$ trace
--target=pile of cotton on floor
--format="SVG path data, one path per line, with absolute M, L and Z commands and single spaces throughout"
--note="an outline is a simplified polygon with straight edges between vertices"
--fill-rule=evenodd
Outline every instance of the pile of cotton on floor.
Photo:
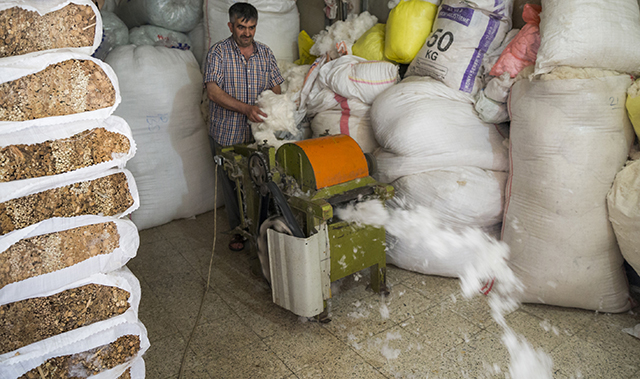
M 541 41 L 535 66 L 536 79 L 518 81 L 512 88 L 509 106 L 511 115 L 511 169 L 508 186 L 503 238 L 511 248 L 510 264 L 525 286 L 524 301 L 582 308 L 608 312 L 621 312 L 629 309 L 628 288 L 623 268 L 623 261 L 610 220 L 619 233 L 621 247 L 631 254 L 633 249 L 627 249 L 631 237 L 625 230 L 633 225 L 633 211 L 627 219 L 624 213 L 633 208 L 633 198 L 625 199 L 619 192 L 633 182 L 633 165 L 629 166 L 630 173 L 621 175 L 609 197 L 609 207 L 607 211 L 607 196 L 616 175 L 625 163 L 634 136 L 625 108 L 626 92 L 631 83 L 629 74 L 639 69 L 640 51 L 628 47 L 640 45 L 640 13 L 637 0 L 618 0 L 606 3 L 569 0 L 550 0 L 542 2 L 540 29 Z M 596 38 L 594 25 L 598 25 L 598 32 L 611 37 Z
M 137 317 L 140 298 L 140 283 L 125 265 L 137 252 L 139 237 L 135 225 L 125 217 L 140 205 L 134 178 L 124 167 L 137 150 L 130 128 L 123 119 L 110 115 L 121 102 L 117 76 L 106 63 L 91 57 L 100 43 L 102 26 L 99 10 L 90 0 L 59 0 L 50 2 L 25 1 L 0 4 L 0 13 L 9 12 L 21 13 L 30 22 L 16 21 L 7 32 L 19 36 L 27 29 L 31 38 L 19 38 L 14 42 L 18 52 L 30 48 L 29 53 L 5 55 L 0 61 L 0 82 L 5 102 L 0 108 L 0 221 L 0 374 L 1 378 L 56 377 L 145 378 L 145 369 L 142 357 L 149 346 L 146 330 Z M 81 30 L 91 36 L 80 46 L 69 43 L 66 37 L 80 29 L 59 31 L 73 24 L 88 26 Z M 39 104 L 38 110 L 28 104 Z
M 378 96 L 371 107 L 371 118 L 375 138 L 382 148 L 377 153 L 377 179 L 394 184 L 398 201 L 396 207 L 423 206 L 434 210 L 446 226 L 452 229 L 479 227 L 496 234 L 502 220 L 504 193 L 508 167 L 507 128 L 502 125 L 489 124 L 482 121 L 474 109 L 474 95 L 482 84 L 484 55 L 494 52 L 500 45 L 510 27 L 510 2 L 492 2 L 484 10 L 469 8 L 464 2 L 445 0 L 441 6 L 431 34 L 422 50 L 410 65 L 407 78 Z M 459 276 L 464 265 L 462 256 L 439 256 L 427 246 L 415 246 L 400 238 L 390 238 L 387 256 L 388 262 L 403 268 L 429 274 L 448 276 Z M 466 16 L 465 22 L 452 21 L 455 12 Z M 480 50 L 480 54 L 468 54 L 469 48 Z M 430 48 L 439 49 L 438 54 L 426 53 Z

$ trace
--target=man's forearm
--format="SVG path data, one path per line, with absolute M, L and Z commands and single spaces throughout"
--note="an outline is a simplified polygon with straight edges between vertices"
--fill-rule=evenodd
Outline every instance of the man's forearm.
M 250 122 L 262 122 L 264 117 L 268 115 L 262 111 L 257 105 L 249 105 L 234 98 L 223 90 L 214 82 L 207 82 L 207 94 L 210 101 L 212 101 L 226 109 L 246 115 Z
M 212 82 L 208 82 L 206 87 L 209 100 L 214 102 L 219 105 L 229 110 L 241 113 L 246 115 L 249 105 L 238 100 L 234 98 L 230 95 L 224 91 L 216 84 Z

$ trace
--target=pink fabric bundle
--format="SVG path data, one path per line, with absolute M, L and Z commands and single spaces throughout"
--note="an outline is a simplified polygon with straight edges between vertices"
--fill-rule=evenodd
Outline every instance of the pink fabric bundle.
M 523 12 L 523 19 L 526 24 L 504 50 L 490 72 L 490 76 L 499 76 L 505 72 L 509 72 L 512 78 L 516 76 L 523 68 L 535 64 L 537 54 L 540 43 L 540 34 L 539 29 L 541 6 L 532 4 L 525 4 Z

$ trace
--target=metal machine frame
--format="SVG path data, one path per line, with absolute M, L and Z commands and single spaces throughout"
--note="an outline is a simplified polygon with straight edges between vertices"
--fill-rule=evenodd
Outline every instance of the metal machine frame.
M 241 224 L 235 232 L 241 233 L 251 241 L 252 249 L 257 249 L 261 226 L 271 216 L 282 216 L 293 236 L 268 230 L 269 261 L 274 302 L 302 316 L 315 316 L 326 311 L 326 300 L 332 297 L 330 283 L 371 266 L 371 288 L 376 292 L 386 292 L 386 271 L 385 232 L 384 228 L 349 223 L 334 216 L 334 207 L 373 198 L 385 201 L 394 196 L 393 186 L 379 183 L 369 176 L 368 161 L 365 165 L 366 171 L 357 178 L 343 182 L 338 178 L 332 178 L 332 185 L 317 183 L 314 174 L 314 167 L 304 149 L 295 144 L 284 144 L 277 151 L 274 147 L 237 145 L 222 149 L 220 155 L 223 159 L 225 171 L 236 184 L 241 217 Z M 325 142 L 355 144 L 362 159 L 366 159 L 355 142 L 349 136 L 327 136 Z M 309 280 L 316 275 L 316 260 L 320 278 L 319 282 L 322 299 L 322 309 L 318 311 L 317 284 L 309 285 Z M 284 299 L 301 288 L 308 288 L 309 292 L 300 294 L 298 299 Z M 312 297 L 316 299 L 313 306 L 297 307 L 296 303 L 307 302 Z M 291 265 L 308 266 L 312 272 L 301 275 L 298 268 Z M 301 276 L 298 282 L 286 275 Z M 318 258 L 308 258 L 315 253 Z M 334 169 L 326 166 L 325 171 Z

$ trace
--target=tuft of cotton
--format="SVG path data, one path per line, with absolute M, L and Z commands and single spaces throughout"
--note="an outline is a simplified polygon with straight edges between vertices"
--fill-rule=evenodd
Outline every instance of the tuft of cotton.
M 388 332 L 385 340 L 381 349 L 381 354 L 389 360 L 398 358 L 401 352 L 401 349 L 395 349 L 389 346 L 389 342 L 395 340 L 400 340 L 401 336 L 399 332 L 392 333 Z
M 541 350 L 532 348 L 534 347 L 521 336 L 517 336 L 512 330 L 507 328 L 502 337 L 502 341 L 509 351 L 510 359 L 509 373 L 511 378 L 518 379 L 553 379 L 552 371 L 553 363 L 550 357 Z
M 263 112 L 267 114 L 267 117 L 263 117 L 263 122 L 257 123 L 249 121 L 255 141 L 260 144 L 265 143 L 270 146 L 279 147 L 283 144 L 290 141 L 277 139 L 275 132 L 288 132 L 292 134 L 297 133 L 297 126 L 294 113 L 296 109 L 295 104 L 288 94 L 275 94 L 272 90 L 268 90 L 261 93 L 257 99 L 256 104 Z
M 278 61 L 278 64 L 281 74 L 285 80 L 281 85 L 282 94 L 286 93 L 292 95 L 300 92 L 304 83 L 304 80 L 311 66 L 309 65 L 300 65 L 287 61 Z
M 333 24 L 312 37 L 315 43 L 310 50 L 311 55 L 321 56 L 328 53 L 330 58 L 334 59 L 340 56 L 336 47 L 336 43 L 345 42 L 350 48 L 356 40 L 377 23 L 377 17 L 372 15 L 369 12 L 365 11 L 359 14 L 350 14 L 345 21 L 338 21 Z

